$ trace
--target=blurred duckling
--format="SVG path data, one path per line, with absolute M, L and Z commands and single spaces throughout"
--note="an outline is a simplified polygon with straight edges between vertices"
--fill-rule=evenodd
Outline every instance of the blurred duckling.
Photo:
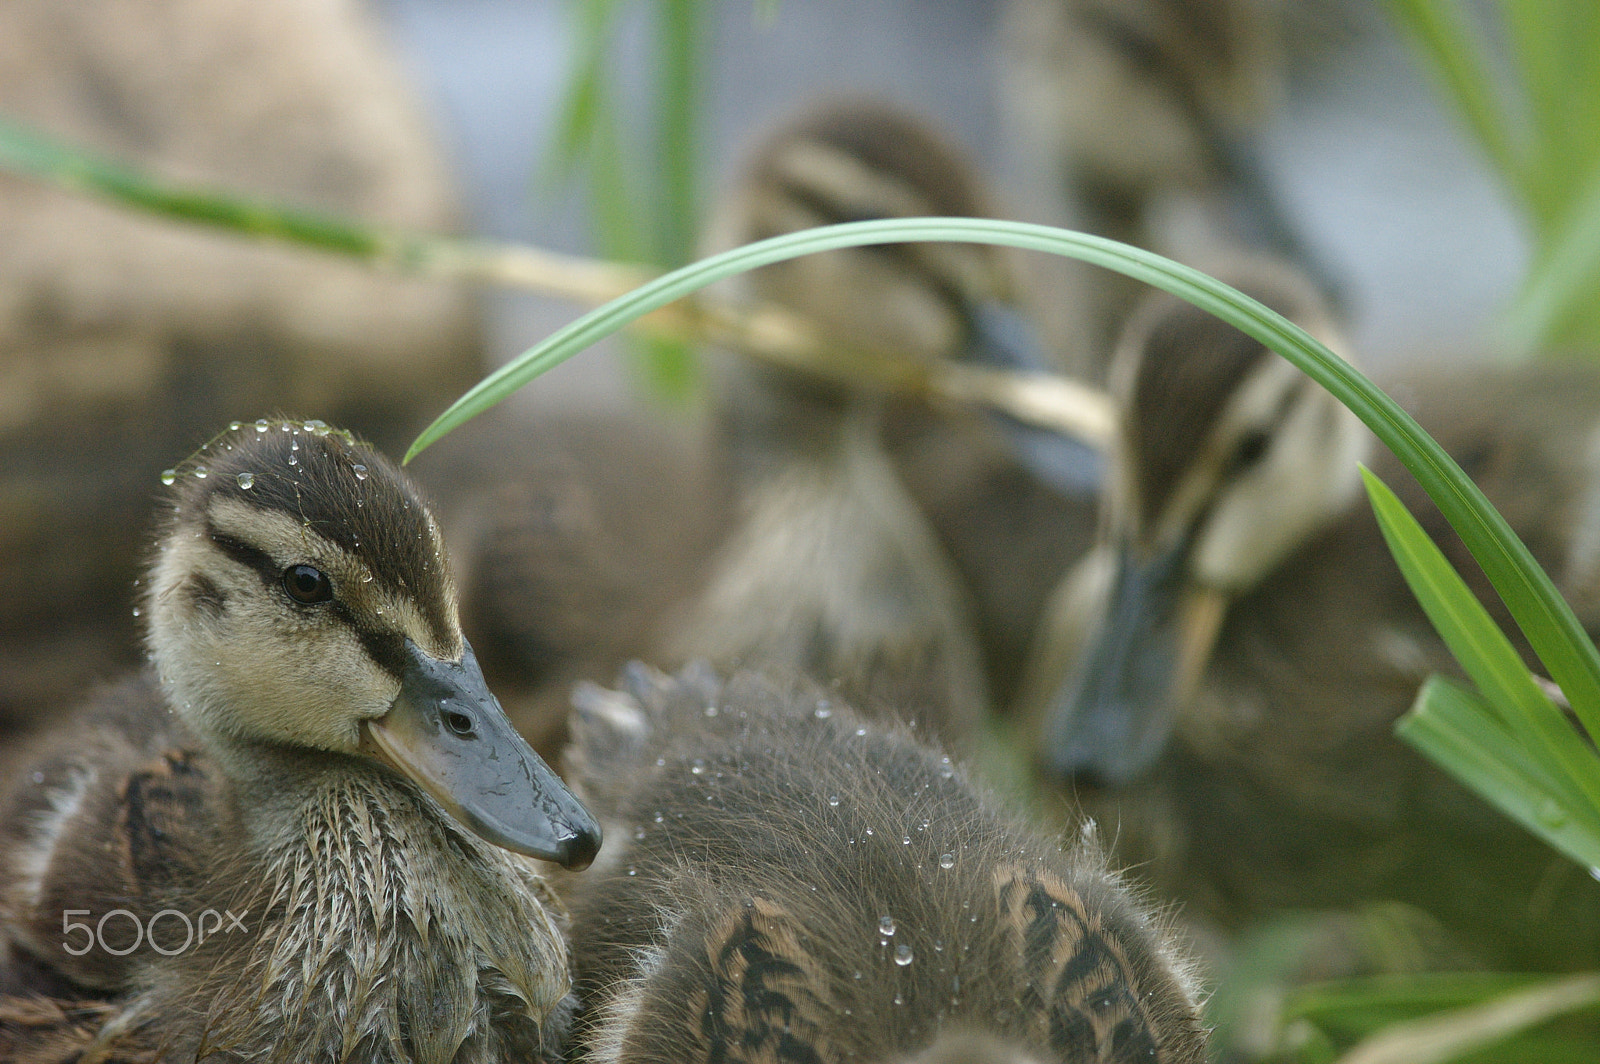
M 1069 225 L 1192 262 L 1240 247 L 1284 256 L 1315 276 L 1326 292 L 1336 291 L 1338 280 L 1303 238 L 1255 154 L 1254 137 L 1284 97 L 1285 52 L 1308 33 L 1306 9 L 1325 9 L 1326 2 L 1284 4 L 1277 0 L 1008 0 L 1001 23 L 1001 102 L 1024 181 L 1065 196 Z M 1118 275 L 1097 270 L 1089 279 L 1088 313 L 1107 351 L 1143 288 Z
M 1042 717 L 1046 770 L 1075 783 L 1081 800 L 1119 803 L 1127 859 L 1156 857 L 1156 875 L 1228 925 L 1282 907 L 1339 906 L 1385 897 L 1416 905 L 1435 916 L 1491 964 L 1568 967 L 1600 962 L 1600 886 L 1465 791 L 1391 734 L 1427 674 L 1457 671 L 1395 567 L 1359 487 L 1355 463 L 1365 459 L 1400 495 L 1505 626 L 1510 620 L 1468 554 L 1414 480 L 1339 403 L 1266 348 L 1190 305 L 1164 295 L 1151 298 L 1131 322 L 1114 359 L 1113 386 L 1124 412 L 1100 545 L 1064 585 L 1036 652 L 1026 698 Z M 1474 478 L 1555 578 L 1591 631 L 1600 630 L 1600 378 L 1587 368 L 1544 365 L 1417 375 L 1389 389 Z M 1282 265 L 1219 274 L 1328 341 L 1332 336 L 1314 289 Z
M 867 708 L 883 703 L 911 714 L 950 744 L 964 745 L 989 704 L 988 679 L 976 632 L 1005 633 L 983 643 L 999 657 L 1012 652 L 1010 627 L 986 624 L 992 614 L 1011 621 L 1011 597 L 1034 597 L 1019 612 L 1037 610 L 1039 579 L 1019 591 L 994 572 L 991 538 L 1039 535 L 1006 520 L 1061 478 L 1087 480 L 1094 456 L 1067 441 L 885 401 L 785 369 L 730 360 L 720 366 L 714 417 L 730 458 L 740 518 L 719 552 L 707 587 L 665 642 L 666 657 L 802 670 Z M 1045 361 L 1015 300 L 1010 264 L 997 249 L 976 245 L 915 244 L 857 249 L 810 256 L 743 275 L 726 290 L 790 309 L 843 349 L 890 355 L 921 364 L 970 358 L 1014 368 L 1041 369 Z M 875 218 L 983 214 L 987 211 L 970 164 L 918 119 L 884 105 L 852 100 L 806 113 L 761 146 L 712 227 L 712 246 L 725 247 L 818 225 Z M 1055 565 L 1084 508 L 1069 500 L 1035 509 L 1054 526 L 1041 537 L 1058 544 L 1044 564 Z M 974 457 L 936 471 L 916 459 L 953 434 Z M 936 529 L 907 482 L 942 500 Z M 1003 480 L 1003 471 L 1022 468 L 1025 481 Z M 990 519 L 969 519 L 978 506 Z M 974 599 L 986 612 L 974 620 Z
M 597 823 L 507 723 L 461 634 L 445 550 L 433 517 L 408 480 L 379 455 L 318 423 L 260 422 L 225 433 L 180 474 L 142 600 L 151 665 L 12 758 L 0 867 L 0 922 L 6 950 L 0 1043 L 8 1060 L 46 1059 L 73 1035 L 82 1059 L 483 1062 L 536 1057 L 558 1038 L 568 986 L 565 951 L 535 859 L 582 868 L 601 841 Z M 55 1002 L 62 1024 L 35 1023 Z
M 739 674 L 724 685 L 708 668 L 692 666 L 674 679 L 633 665 L 618 692 L 587 685 L 575 694 L 571 775 L 615 841 L 593 873 L 559 882 L 571 906 L 571 947 L 580 1002 L 568 1059 L 619 1062 L 784 1058 L 818 1061 L 1200 1062 L 1206 1046 L 1190 977 L 1168 932 L 1104 866 L 1089 832 L 1066 852 L 997 809 L 948 758 L 891 725 L 873 725 L 813 686 Z

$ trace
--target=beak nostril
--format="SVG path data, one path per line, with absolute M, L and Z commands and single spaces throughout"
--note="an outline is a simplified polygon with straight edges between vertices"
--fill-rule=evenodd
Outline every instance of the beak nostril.
M 445 716 L 446 725 L 456 734 L 462 736 L 473 734 L 475 727 L 473 719 L 467 714 L 457 711 L 450 711 Z

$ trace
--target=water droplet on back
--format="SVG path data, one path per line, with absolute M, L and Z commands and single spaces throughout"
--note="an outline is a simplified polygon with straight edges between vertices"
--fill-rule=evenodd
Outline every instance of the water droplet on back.
M 242 472 L 237 475 L 236 480 L 240 488 L 247 490 L 252 489 L 255 481 L 253 474 L 249 472 Z
M 364 482 L 368 477 L 368 468 L 363 464 L 357 463 L 352 465 L 352 469 L 357 479 Z
M 939 859 L 939 866 L 943 869 L 948 870 L 952 868 L 955 862 L 955 857 L 953 853 L 942 853 Z
M 904 967 L 909 965 L 913 962 L 914 956 L 913 951 L 908 945 L 901 943 L 896 946 L 894 956 L 894 962 L 897 966 Z
M 265 433 L 270 428 L 270 423 L 265 419 L 258 419 L 255 423 L 255 430 L 259 433 Z
M 882 935 L 887 936 L 893 936 L 896 932 L 896 925 L 894 919 L 889 915 L 885 915 L 880 918 L 879 925 L 879 930 Z
M 165 469 L 160 475 L 161 484 L 170 486 L 175 483 L 177 476 L 175 469 Z

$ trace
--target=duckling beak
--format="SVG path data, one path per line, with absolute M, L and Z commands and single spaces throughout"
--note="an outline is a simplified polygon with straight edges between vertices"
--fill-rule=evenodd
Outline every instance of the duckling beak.
M 362 749 L 422 788 L 462 825 L 485 840 L 517 853 L 555 862 L 574 870 L 588 867 L 599 849 L 603 833 L 595 819 L 513 727 L 487 687 L 470 645 L 465 647 L 460 662 L 432 658 L 407 638 L 400 693 L 386 716 L 363 723 Z
M 1221 592 L 1198 588 L 1186 579 L 1187 544 L 1182 544 L 1142 561 L 1124 552 L 1113 580 L 1109 601 L 1074 674 L 1051 709 L 1045 726 L 1045 768 L 1056 775 L 1114 787 L 1129 783 L 1148 770 L 1161 755 L 1176 720 L 1178 707 L 1190 697 L 1208 660 L 1227 605 Z
M 1079 497 L 1099 490 L 1104 479 L 1104 456 L 1086 442 L 1020 421 L 1001 413 L 994 413 L 994 420 L 999 424 L 1015 457 L 1039 482 L 1068 497 Z M 1044 356 L 1044 346 L 1033 324 L 1013 307 L 993 300 L 978 304 L 970 310 L 967 358 L 972 363 L 1019 373 L 1037 374 L 1054 372 Z

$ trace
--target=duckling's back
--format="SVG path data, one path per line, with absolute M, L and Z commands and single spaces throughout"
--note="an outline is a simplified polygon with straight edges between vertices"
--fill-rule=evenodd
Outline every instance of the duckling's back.
M 1064 1061 L 1200 1061 L 1204 1047 L 1190 989 L 1167 934 L 1145 914 L 1087 844 L 1068 854 L 1011 820 L 978 793 L 948 758 L 808 690 L 741 674 L 725 686 L 707 671 L 689 670 L 674 681 L 635 667 L 624 695 L 588 687 L 578 697 L 574 767 L 594 808 L 612 822 L 606 867 L 569 883 L 576 984 L 583 1000 L 578 1055 L 586 1059 L 637 1061 L 789 1058 L 822 1061 L 896 1059 L 976 1032 L 1038 1059 Z

